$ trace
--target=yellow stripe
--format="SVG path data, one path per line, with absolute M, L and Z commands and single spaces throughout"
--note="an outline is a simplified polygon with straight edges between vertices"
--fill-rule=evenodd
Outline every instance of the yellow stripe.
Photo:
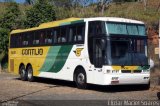
M 119 66 L 112 66 L 112 69 L 115 70 L 134 70 L 138 69 L 138 66 L 123 66 L 125 67 Z
M 10 33 L 13 34 L 18 33 L 31 31 L 36 30 L 47 28 L 59 26 L 61 24 L 65 22 L 69 22 L 81 20 L 81 18 L 67 18 L 67 19 L 55 21 L 46 23 L 43 23 L 37 27 L 26 29 L 22 29 L 14 30 Z

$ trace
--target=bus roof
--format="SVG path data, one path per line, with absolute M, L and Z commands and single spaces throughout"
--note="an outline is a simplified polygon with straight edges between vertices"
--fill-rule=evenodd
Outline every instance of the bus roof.
M 38 27 L 36 27 L 25 29 L 19 29 L 11 31 L 11 34 L 22 33 L 23 32 L 27 32 L 35 30 L 43 29 L 48 28 L 59 26 L 72 23 L 72 22 L 75 23 L 81 21 L 83 21 L 83 19 L 79 18 L 66 18 L 68 19 L 61 20 L 50 22 L 40 24 Z
M 19 33 L 32 31 L 42 29 L 54 27 L 65 25 L 73 23 L 76 23 L 80 21 L 97 21 L 99 20 L 104 21 L 119 22 L 131 23 L 140 24 L 145 24 L 141 21 L 140 21 L 129 19 L 124 18 L 112 17 L 95 17 L 91 18 L 69 18 L 62 20 L 55 21 L 51 22 L 45 23 L 40 24 L 38 27 L 36 27 L 25 29 L 20 29 L 14 30 L 10 33 L 13 34 Z
M 136 20 L 124 18 L 114 17 L 94 17 L 92 18 L 85 18 L 84 21 L 97 21 L 95 20 L 99 21 L 97 20 L 105 21 L 116 22 L 120 22 L 131 23 L 140 24 L 144 24 L 144 22 Z

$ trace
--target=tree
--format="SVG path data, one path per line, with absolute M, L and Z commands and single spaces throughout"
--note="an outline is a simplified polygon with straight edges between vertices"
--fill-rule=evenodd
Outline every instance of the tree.
M 7 54 L 8 50 L 8 40 L 9 42 L 8 38 L 9 30 L 4 28 L 0 28 L 0 53 L 2 53 L 2 52 L 6 54 Z
M 12 2 L 8 4 L 6 12 L 4 14 L 0 19 L 0 28 L 5 28 L 11 30 L 16 29 L 20 26 L 21 20 L 21 16 L 20 18 L 21 13 L 19 9 L 19 7 L 17 3 L 13 2 Z
M 0 71 L 1 71 L 1 65 L 3 61 L 7 61 L 8 59 L 6 59 L 8 56 L 7 56 L 7 53 L 8 53 L 8 42 L 10 41 L 8 39 L 9 30 L 8 29 L 0 28 Z M 5 60 L 4 60 L 5 59 Z
M 7 63 L 8 53 L 8 46 L 9 36 L 8 36 L 10 31 L 14 29 L 15 29 L 19 28 L 20 24 L 20 19 L 21 21 L 20 14 L 21 14 L 19 8 L 18 4 L 14 2 L 10 2 L 8 3 L 6 8 L 7 8 L 5 13 L 0 17 L 0 66 L 1 68 L 1 63 L 3 62 Z
M 32 8 L 26 11 L 26 17 L 25 26 L 28 27 L 34 27 L 40 25 L 42 23 L 52 21 L 56 19 L 55 15 L 55 11 L 54 6 L 50 4 L 46 1 L 40 0 L 38 0 Z
M 144 9 L 146 12 L 147 8 L 147 0 L 143 0 L 144 4 Z
M 118 3 L 125 2 L 135 2 L 139 0 L 113 0 L 113 2 L 120 2 Z
M 100 11 L 101 15 L 105 14 L 104 13 L 105 7 L 111 3 L 113 1 L 111 0 L 98 0 L 98 2 L 97 6 L 99 11 Z

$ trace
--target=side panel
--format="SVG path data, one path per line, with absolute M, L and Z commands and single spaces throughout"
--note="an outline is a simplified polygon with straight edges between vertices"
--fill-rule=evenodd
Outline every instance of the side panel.
M 14 71 L 15 74 L 19 74 L 19 67 L 22 62 L 26 67 L 29 62 L 32 66 L 34 70 L 34 76 L 35 76 L 39 75 L 39 71 L 41 67 L 42 63 L 43 64 L 47 54 L 50 47 L 33 47 L 31 48 L 17 48 L 9 49 L 9 63 L 11 63 L 12 60 L 14 64 L 14 70 L 11 70 L 12 65 L 10 64 L 9 64 L 9 68 L 10 72 Z
M 84 59 L 84 54 L 85 52 L 84 45 L 78 45 L 80 46 L 74 45 L 67 45 L 65 46 L 57 47 L 57 49 L 52 48 L 53 50 L 50 49 L 48 54 L 46 58 L 44 63 L 41 68 L 40 71 L 39 77 L 55 78 L 58 79 L 68 80 L 72 81 L 73 79 L 73 75 L 75 68 L 79 65 L 84 66 L 86 63 L 86 59 Z M 50 56 L 53 55 L 55 56 Z

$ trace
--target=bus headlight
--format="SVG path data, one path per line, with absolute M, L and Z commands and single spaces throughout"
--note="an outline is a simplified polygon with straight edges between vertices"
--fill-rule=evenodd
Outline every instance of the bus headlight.
M 111 70 L 106 70 L 105 69 L 104 74 L 111 73 Z
M 112 73 L 119 73 L 119 70 L 112 70 Z
M 147 70 L 143 70 L 143 72 L 149 72 L 150 70 L 148 68 Z
M 104 74 L 111 73 L 119 73 L 119 70 L 106 70 L 105 69 Z

